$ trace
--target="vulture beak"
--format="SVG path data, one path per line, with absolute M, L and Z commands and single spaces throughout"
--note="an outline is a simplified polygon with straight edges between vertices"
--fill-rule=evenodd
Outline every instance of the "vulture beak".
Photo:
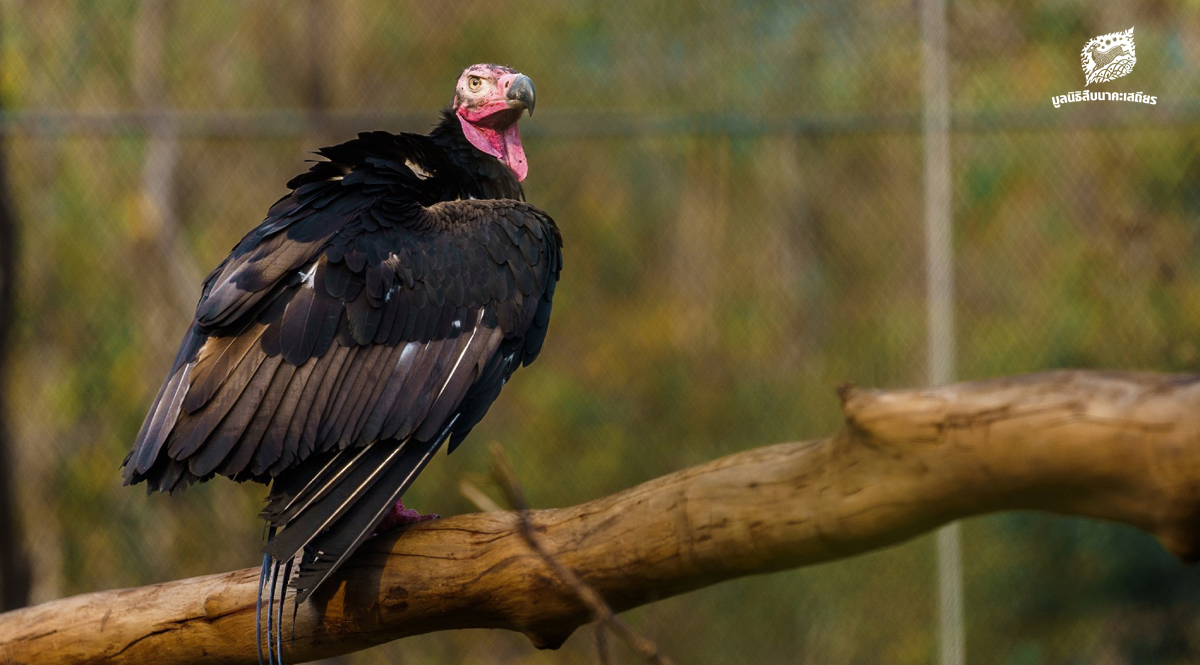
M 535 91 L 533 83 L 529 77 L 519 73 L 513 80 L 506 94 L 506 98 L 510 108 L 527 109 L 531 117 L 535 106 Z

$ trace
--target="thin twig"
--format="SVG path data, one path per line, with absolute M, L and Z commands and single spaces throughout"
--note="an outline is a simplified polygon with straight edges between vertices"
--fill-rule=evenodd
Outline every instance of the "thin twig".
M 598 660 L 600 665 L 609 665 L 610 660 L 607 636 L 607 630 L 606 625 L 602 622 L 597 622 L 594 629 Z
M 479 509 L 484 512 L 503 512 L 504 509 L 494 502 L 491 498 L 468 481 L 464 480 L 459 485 L 460 492 L 466 499 L 472 503 Z
M 661 652 L 654 642 L 637 632 L 615 613 L 599 593 L 582 581 L 574 571 L 564 565 L 545 548 L 537 537 L 530 518 L 529 509 L 521 483 L 499 444 L 494 442 L 490 446 L 494 461 L 494 476 L 518 515 L 519 532 L 534 553 L 538 555 L 560 581 L 571 590 L 591 611 L 593 619 L 599 623 L 597 637 L 598 649 L 602 643 L 602 664 L 608 658 L 607 643 L 602 636 L 604 629 L 611 629 L 637 653 L 655 665 L 673 665 L 673 661 Z M 465 481 L 459 485 L 463 496 L 484 511 L 500 510 L 499 506 L 476 487 Z

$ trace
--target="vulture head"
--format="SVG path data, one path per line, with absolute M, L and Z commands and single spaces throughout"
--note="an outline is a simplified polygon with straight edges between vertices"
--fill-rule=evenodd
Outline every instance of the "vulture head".
M 535 90 L 530 78 L 507 67 L 493 64 L 475 64 L 464 70 L 458 80 L 452 107 L 469 142 L 481 151 L 499 159 L 511 169 L 520 182 L 527 176 L 528 167 L 517 128 L 517 122 L 522 112 L 526 110 L 532 115 L 535 104 Z

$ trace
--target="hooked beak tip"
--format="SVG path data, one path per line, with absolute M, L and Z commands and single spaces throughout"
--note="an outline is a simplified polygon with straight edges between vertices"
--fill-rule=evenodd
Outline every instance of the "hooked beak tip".
M 527 109 L 530 116 L 532 116 L 534 110 L 536 98 L 535 88 L 531 79 L 527 76 L 521 74 L 516 76 L 508 90 L 506 97 L 513 106 L 520 105 Z

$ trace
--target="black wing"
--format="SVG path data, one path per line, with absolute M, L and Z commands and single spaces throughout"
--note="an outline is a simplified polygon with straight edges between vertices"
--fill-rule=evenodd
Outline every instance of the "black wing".
M 126 483 L 147 482 L 152 490 L 173 491 L 217 474 L 275 484 L 265 516 L 272 525 L 286 527 L 267 551 L 283 560 L 307 546 L 326 555 L 300 574 L 318 575 L 312 590 L 373 528 L 445 439 L 453 449 L 480 419 L 515 368 L 533 361 L 544 339 L 561 262 L 561 239 L 552 220 L 538 209 L 516 200 L 458 200 L 424 206 L 399 193 L 409 169 L 395 164 L 390 178 L 352 173 L 302 184 L 274 207 L 269 215 L 206 280 L 195 321 L 126 461 Z
M 149 481 L 152 490 L 172 490 L 216 474 L 265 482 L 313 453 L 390 438 L 425 437 L 438 430 L 488 366 L 503 341 L 524 340 L 508 353 L 528 364 L 540 349 L 561 261 L 561 239 L 551 218 L 531 206 L 514 200 L 458 200 L 423 207 L 394 191 L 409 169 L 399 165 L 387 181 L 370 170 L 303 183 L 273 207 L 264 223 L 249 234 L 205 281 L 195 321 L 125 463 L 128 482 Z M 478 418 L 468 418 L 453 430 L 457 441 Z

